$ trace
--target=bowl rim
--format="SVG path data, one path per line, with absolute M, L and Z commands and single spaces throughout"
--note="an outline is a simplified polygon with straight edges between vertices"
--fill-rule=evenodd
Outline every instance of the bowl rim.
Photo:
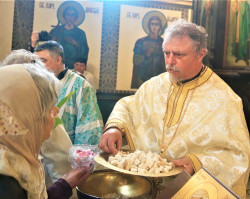
M 146 176 L 138 176 L 122 173 L 121 172 L 110 169 L 105 169 L 103 170 L 96 170 L 92 172 L 92 174 L 99 173 L 104 173 L 102 172 L 109 173 L 117 173 L 119 174 L 131 176 L 144 179 L 145 180 L 149 183 L 150 187 L 150 189 L 146 192 L 138 196 L 130 197 L 128 198 L 140 198 L 145 196 L 149 194 L 150 195 L 152 195 L 153 191 L 153 182 L 151 178 Z M 87 193 L 85 193 L 79 189 L 79 186 L 76 186 L 76 190 L 82 194 L 99 199 L 102 197 L 92 195 Z M 114 199 L 112 198 L 104 198 L 107 199 Z

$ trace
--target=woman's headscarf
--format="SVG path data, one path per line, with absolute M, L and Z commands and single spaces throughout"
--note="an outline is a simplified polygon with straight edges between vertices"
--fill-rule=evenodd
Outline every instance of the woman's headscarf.
M 38 157 L 43 138 L 42 132 L 43 128 L 42 112 L 40 98 L 38 89 L 34 81 L 29 72 L 25 69 L 23 65 L 9 65 L 11 66 L 0 67 L 0 160 L 0 174 L 14 177 L 25 190 L 27 190 L 28 196 L 29 199 L 34 199 L 47 198 L 44 176 L 44 171 L 41 163 Z

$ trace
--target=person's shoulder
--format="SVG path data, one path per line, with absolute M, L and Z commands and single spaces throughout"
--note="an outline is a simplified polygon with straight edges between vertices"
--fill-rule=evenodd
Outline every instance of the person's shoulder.
M 75 76 L 76 81 L 75 79 L 76 85 L 78 85 L 78 87 L 86 88 L 88 87 L 92 87 L 88 81 L 84 78 L 78 74 L 70 70 L 70 74 L 69 74 L 71 79 L 72 78 Z
M 138 43 L 143 42 L 149 38 L 149 36 L 145 36 L 145 37 L 140 38 L 135 42 Z
M 68 70 L 68 73 L 67 71 L 69 78 L 73 78 L 73 76 L 76 80 L 81 81 L 87 81 L 79 74 L 78 73 L 78 72 L 72 70 Z
M 152 77 L 149 79 L 149 83 L 154 84 L 157 86 L 159 86 L 161 84 L 168 85 L 168 84 L 170 85 L 171 83 L 169 78 L 169 74 L 168 72 L 164 72 L 156 76 Z
M 153 92 L 158 92 L 158 88 L 162 87 L 163 85 L 166 86 L 170 85 L 169 74 L 167 72 L 163 72 L 165 73 L 162 73 L 156 76 L 152 77 L 141 85 L 139 88 L 140 89 L 152 89 Z
M 226 96 L 227 101 L 233 100 L 234 101 L 241 101 L 241 99 L 227 83 L 218 75 L 214 72 L 213 73 L 211 77 L 211 80 L 214 85 L 213 84 L 213 88 L 217 88 L 215 89 L 219 90 L 224 93 L 224 96 Z
M 136 53 L 140 53 L 141 51 L 141 49 L 144 44 L 144 42 L 148 40 L 148 36 L 141 38 L 136 41 L 134 48 L 134 52 Z
M 88 71 L 84 71 L 84 75 L 91 77 L 94 77 L 92 73 Z
M 74 27 L 75 31 L 78 31 L 76 32 L 81 33 L 85 35 L 85 31 L 81 29 L 76 26 L 75 25 L 75 29 Z
M 50 34 L 52 33 L 56 33 L 55 32 L 63 30 L 64 26 L 62 25 L 58 25 L 54 27 L 50 30 Z

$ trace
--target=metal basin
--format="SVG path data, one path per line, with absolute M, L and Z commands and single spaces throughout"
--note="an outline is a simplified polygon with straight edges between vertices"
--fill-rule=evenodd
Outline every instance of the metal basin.
M 85 183 L 77 187 L 77 194 L 79 199 L 96 198 L 108 198 L 112 199 L 117 198 L 131 198 L 142 199 L 151 198 L 152 187 L 151 182 L 148 178 L 143 177 L 139 176 L 124 174 L 119 172 L 107 170 L 103 170 L 101 171 L 97 171 L 92 174 L 88 178 Z

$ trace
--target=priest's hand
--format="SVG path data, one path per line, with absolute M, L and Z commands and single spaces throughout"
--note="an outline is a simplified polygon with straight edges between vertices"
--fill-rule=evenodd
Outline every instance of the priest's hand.
M 116 128 L 109 128 L 109 129 L 105 131 L 105 132 L 101 137 L 98 145 L 101 150 L 108 153 L 117 154 L 117 152 L 121 149 L 122 143 L 122 134 L 120 130 Z
M 193 167 L 191 162 L 190 162 L 189 158 L 185 157 L 184 158 L 175 160 L 172 162 L 176 165 L 174 166 L 183 166 L 187 172 L 191 175 L 194 173 Z

